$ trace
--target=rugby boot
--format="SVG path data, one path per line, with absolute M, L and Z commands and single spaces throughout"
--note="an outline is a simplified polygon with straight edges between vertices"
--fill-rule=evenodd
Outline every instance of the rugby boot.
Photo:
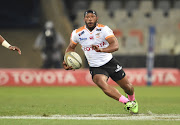
M 124 109 L 132 114 L 137 114 L 138 112 L 138 104 L 136 100 L 134 101 L 130 101 L 125 104 Z

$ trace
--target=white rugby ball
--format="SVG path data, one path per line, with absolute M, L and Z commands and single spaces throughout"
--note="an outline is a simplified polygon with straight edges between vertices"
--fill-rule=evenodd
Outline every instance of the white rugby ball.
M 77 69 L 81 68 L 82 64 L 82 60 L 78 53 L 74 52 L 67 52 L 64 57 L 64 60 L 67 65 L 72 67 L 73 69 Z

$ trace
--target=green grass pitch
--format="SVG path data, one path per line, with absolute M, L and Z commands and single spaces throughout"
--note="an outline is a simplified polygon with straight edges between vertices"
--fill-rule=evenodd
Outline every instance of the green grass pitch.
M 27 116 L 31 115 L 44 116 L 48 117 L 52 115 L 64 115 L 95 114 L 128 114 L 123 108 L 124 105 L 108 97 L 97 87 L 0 87 L 0 116 Z M 180 87 L 135 87 L 136 97 L 139 104 L 139 113 L 146 114 L 175 114 L 180 115 Z M 131 124 L 144 125 L 144 124 L 149 125 L 169 125 L 167 124 L 175 125 L 179 125 L 180 121 L 162 121 L 160 120 L 156 121 L 140 120 L 142 121 L 114 120 L 68 120 L 46 119 L 0 119 L 0 125 L 47 125 L 83 125 L 115 125 L 120 124 L 127 125 Z M 124 94 L 123 90 L 118 87 L 116 88 L 120 90 L 120 92 Z

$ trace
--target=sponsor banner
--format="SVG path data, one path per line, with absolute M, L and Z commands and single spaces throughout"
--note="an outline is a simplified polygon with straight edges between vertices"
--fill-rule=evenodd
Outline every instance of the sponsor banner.
M 3 86 L 78 86 L 87 86 L 93 84 L 91 77 L 88 71 L 89 70 L 87 70 L 67 71 L 62 69 L 63 70 L 48 70 L 30 69 L 0 69 L 0 85 Z
M 68 71 L 61 69 L 51 69 L 47 70 L 37 69 L 0 69 L 0 86 L 95 86 L 95 85 L 92 80 L 91 76 L 88 69 L 81 69 L 74 71 Z M 161 68 L 163 69 L 154 69 L 153 72 L 152 81 L 153 81 L 152 85 L 155 86 L 167 85 L 168 86 L 180 86 L 180 70 L 176 69 L 165 69 Z M 130 82 L 134 85 L 137 86 L 146 86 L 147 82 L 147 70 L 144 68 L 138 68 L 136 69 L 124 69 Z M 108 83 L 111 85 L 117 85 L 113 80 L 109 79 Z
M 152 85 L 155 86 L 159 86 L 163 85 L 164 87 L 164 85 L 169 86 L 180 86 L 180 71 L 179 69 L 167 68 L 155 68 L 154 70 L 153 68 L 152 75 Z M 142 68 L 138 69 L 140 68 L 136 69 L 125 69 L 125 71 L 128 77 L 128 79 L 133 85 L 140 86 L 146 86 L 147 84 L 147 69 L 144 68 L 140 69 Z

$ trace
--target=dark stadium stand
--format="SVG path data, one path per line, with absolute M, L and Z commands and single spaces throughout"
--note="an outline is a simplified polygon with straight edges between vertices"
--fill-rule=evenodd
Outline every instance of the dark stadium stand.
M 16 40 L 20 47 L 28 48 L 25 54 L 27 55 L 31 55 L 32 58 L 36 57 L 36 64 L 32 64 L 27 61 L 28 56 L 23 55 L 21 56 L 22 60 L 25 60 L 23 65 L 18 62 L 14 63 L 16 65 L 11 65 L 2 60 L 1 67 L 37 67 L 41 62 L 38 53 L 33 53 L 32 48 L 35 39 L 42 27 L 41 27 L 47 19 L 52 19 L 55 24 L 57 29 L 62 32 L 62 34 L 65 38 L 68 44 L 69 40 L 70 32 L 74 29 L 84 25 L 83 16 L 84 11 L 88 9 L 94 9 L 97 11 L 99 18 L 99 23 L 107 25 L 113 30 L 119 42 L 120 47 L 118 51 L 113 54 L 122 62 L 125 67 L 146 67 L 146 59 L 149 37 L 149 31 L 148 29 L 150 25 L 154 26 L 156 28 L 155 45 L 154 51 L 155 53 L 155 67 L 165 67 L 180 68 L 180 0 L 75 0 L 55 0 L 51 1 L 41 0 L 18 0 L 14 1 L 10 0 L 5 0 L 1 2 L 0 15 L 0 34 L 5 36 L 9 41 L 16 42 Z M 4 49 L 0 49 L 1 54 L 7 51 Z M 62 7 L 57 4 L 57 3 L 61 3 Z M 25 45 L 24 42 L 28 42 Z
M 35 27 L 40 25 L 40 6 L 40 0 L 27 0 L 29 1 L 21 0 L 6 0 L 2 2 L 1 1 L 0 16 L 0 27 L 3 28 L 10 28 L 15 27 L 13 28 L 26 27 Z
M 155 45 L 155 64 L 154 62 L 155 67 L 176 67 L 180 68 L 177 64 L 179 64 L 178 57 L 180 53 L 180 27 L 179 29 L 180 21 L 180 0 L 86 0 L 88 1 L 78 0 L 75 2 L 72 0 L 64 0 L 65 5 L 69 8 L 68 10 L 69 18 L 72 22 L 75 28 L 84 25 L 83 16 L 83 12 L 87 9 L 93 9 L 97 11 L 99 18 L 99 22 L 109 26 L 114 32 L 119 41 L 120 49 L 113 54 L 122 62 L 124 62 L 125 67 L 146 67 L 146 56 L 148 44 L 149 36 L 148 28 L 150 25 L 155 26 L 156 30 Z M 133 36 L 132 33 L 133 31 L 137 31 L 140 33 L 135 33 Z M 116 32 L 120 32 L 120 35 Z

